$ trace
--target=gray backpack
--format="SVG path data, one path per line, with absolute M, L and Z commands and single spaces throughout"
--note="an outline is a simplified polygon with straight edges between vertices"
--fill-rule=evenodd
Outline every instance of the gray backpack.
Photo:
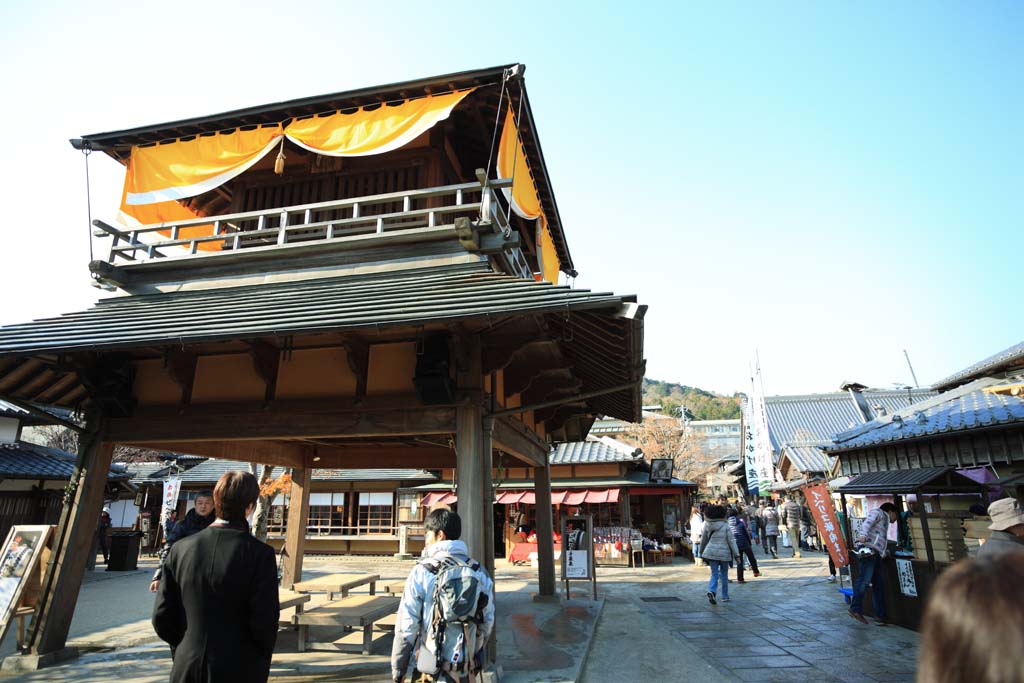
M 420 672 L 434 675 L 440 671 L 457 672 L 468 670 L 476 672 L 477 663 L 471 661 L 478 649 L 476 638 L 478 627 L 483 621 L 483 611 L 489 600 L 478 577 L 479 563 L 473 561 L 464 562 L 450 555 L 445 555 L 420 562 L 426 569 L 436 576 L 426 637 L 419 647 L 416 667 Z

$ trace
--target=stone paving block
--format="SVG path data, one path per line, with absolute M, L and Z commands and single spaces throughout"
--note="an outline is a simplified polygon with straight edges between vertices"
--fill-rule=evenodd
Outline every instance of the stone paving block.
M 806 668 L 810 665 L 798 658 L 790 655 L 777 655 L 773 656 L 742 656 L 728 657 L 723 661 L 723 665 L 731 669 L 764 669 L 787 668 Z
M 731 671 L 739 680 L 763 683 L 842 683 L 841 679 L 816 671 L 812 668 L 805 667 L 803 668 L 790 668 L 766 670 L 760 669 L 738 669 Z
M 768 656 L 787 655 L 787 651 L 772 645 L 730 645 L 726 647 L 716 647 L 703 649 L 702 652 L 706 656 L 713 659 L 720 659 L 724 661 L 737 656 Z

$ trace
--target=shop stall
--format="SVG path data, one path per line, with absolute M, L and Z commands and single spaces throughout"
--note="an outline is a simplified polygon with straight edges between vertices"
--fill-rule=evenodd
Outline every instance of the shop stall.
M 882 562 L 888 618 L 893 623 L 917 630 L 931 587 L 940 573 L 951 564 L 968 556 L 964 530 L 965 522 L 977 522 L 969 505 L 983 501 L 987 486 L 961 474 L 953 468 L 938 467 L 863 473 L 839 488 L 848 547 L 853 548 L 858 527 L 865 515 L 885 502 L 894 502 L 901 516 L 890 533 L 890 556 Z M 865 600 L 865 614 L 873 617 L 874 611 L 870 600 Z M 849 497 L 861 498 L 852 515 Z M 855 561 L 851 567 L 851 576 L 856 580 L 858 569 Z

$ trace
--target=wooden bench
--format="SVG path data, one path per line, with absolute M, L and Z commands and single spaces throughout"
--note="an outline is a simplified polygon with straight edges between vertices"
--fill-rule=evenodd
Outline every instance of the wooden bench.
M 298 626 L 298 651 L 303 653 L 307 649 L 335 651 L 361 652 L 366 655 L 370 654 L 374 643 L 374 623 L 396 613 L 400 602 L 399 598 L 390 596 L 362 595 L 349 597 L 336 602 L 324 603 L 295 616 L 295 621 Z M 309 642 L 308 632 L 309 626 L 336 626 L 353 629 L 351 633 L 347 633 L 332 643 Z
M 382 589 L 386 594 L 401 597 L 404 592 L 405 586 L 405 581 L 400 581 L 398 582 L 390 582 L 382 585 Z
M 335 594 L 340 594 L 343 599 L 347 597 L 351 590 L 365 585 L 369 586 L 369 595 L 375 595 L 376 589 L 376 583 L 380 580 L 380 576 L 376 574 L 331 574 L 322 577 L 294 584 L 292 590 L 298 593 L 327 593 L 328 600 L 334 600 Z
M 304 609 L 304 605 L 311 601 L 312 595 L 299 593 L 283 590 L 279 590 L 279 599 L 280 611 L 283 611 L 294 606 L 296 615 L 301 614 Z M 294 625 L 294 618 L 288 621 L 281 621 L 282 624 L 290 625 Z

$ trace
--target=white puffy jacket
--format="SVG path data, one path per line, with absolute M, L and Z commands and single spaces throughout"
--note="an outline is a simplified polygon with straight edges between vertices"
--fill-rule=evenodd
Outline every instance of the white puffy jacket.
M 393 680 L 406 674 L 418 641 L 422 642 L 426 637 L 431 617 L 433 591 L 436 575 L 419 563 L 413 569 L 407 579 L 397 618 L 391 660 Z M 476 639 L 478 652 L 486 646 L 494 627 L 494 588 L 492 580 L 481 566 L 477 573 L 482 590 L 489 598 L 483 613 L 483 623 L 478 628 Z M 467 545 L 461 540 L 445 541 L 437 542 L 423 550 L 422 558 L 436 558 L 449 555 L 465 562 L 470 561 Z

